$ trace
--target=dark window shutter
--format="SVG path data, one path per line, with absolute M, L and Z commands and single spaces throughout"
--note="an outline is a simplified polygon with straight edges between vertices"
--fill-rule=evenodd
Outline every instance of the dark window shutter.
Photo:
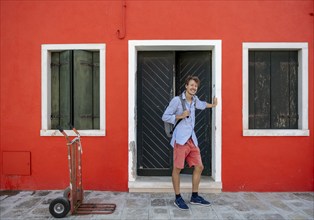
M 249 124 L 255 126 L 252 128 L 261 129 L 266 129 L 270 128 L 270 52 L 250 52 L 249 61 L 250 64 L 249 68 L 250 72 L 249 73 L 249 94 L 250 98 L 249 98 L 251 102 L 249 106 Z
M 92 93 L 92 76 L 93 72 L 92 63 L 92 53 L 87 51 L 74 51 L 74 126 L 78 129 L 92 129 L 92 100 L 93 100 Z
M 80 50 L 75 50 L 74 53 L 74 112 L 74 126 L 78 129 L 99 129 L 99 85 L 97 86 L 99 83 L 99 57 L 98 60 L 98 65 L 94 64 L 93 57 L 93 52 Z M 98 109 L 94 112 L 94 108 L 98 105 Z M 97 55 L 95 55 L 95 60 L 97 59 Z M 96 97 L 93 96 L 97 93 Z M 93 122 L 96 121 L 96 123 Z
M 289 120 L 287 116 L 289 115 L 289 53 L 285 52 L 271 52 L 271 68 L 272 72 L 271 77 L 272 84 L 271 85 L 271 93 L 272 100 L 271 113 L 271 120 L 272 128 L 278 129 L 285 128 L 289 128 Z
M 298 56 L 296 51 L 250 51 L 249 54 L 249 129 L 294 129 L 298 127 L 297 95 L 297 66 L 298 68 L 297 60 Z
M 60 88 L 59 84 L 60 72 L 59 65 L 60 67 L 60 53 L 52 53 L 51 56 L 51 117 L 50 115 L 51 121 L 51 128 L 54 129 L 58 126 L 60 122 L 59 101 L 59 96 Z
M 65 129 L 68 129 L 71 122 L 71 96 L 72 66 L 72 51 L 63 51 L 61 52 L 53 52 L 51 55 L 51 128 L 55 129 L 59 126 Z
M 70 128 L 69 124 L 73 124 L 72 121 L 72 89 L 72 78 L 73 74 L 72 63 L 73 52 L 71 51 L 64 51 L 60 53 L 60 115 L 61 115 L 60 119 L 60 123 L 61 127 L 68 129 Z
M 299 120 L 298 111 L 298 52 L 294 51 L 290 51 L 292 52 L 289 52 L 289 78 L 290 82 L 289 86 L 290 88 L 289 93 L 290 91 L 289 97 L 290 106 L 289 104 L 290 111 L 290 126 L 288 126 L 292 129 L 297 129 L 298 127 L 298 118 Z
M 100 63 L 99 52 L 93 52 L 93 129 L 100 129 Z
M 100 87 L 99 84 L 100 80 L 99 75 L 99 52 L 95 52 L 78 50 L 71 51 L 53 52 L 51 54 L 51 128 L 55 129 L 59 126 L 65 129 L 70 129 L 70 125 L 74 125 L 78 129 L 99 129 L 100 127 L 99 117 L 100 113 L 99 96 Z

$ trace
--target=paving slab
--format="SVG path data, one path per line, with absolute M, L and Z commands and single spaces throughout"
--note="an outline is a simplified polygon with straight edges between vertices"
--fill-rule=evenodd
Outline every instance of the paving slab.
M 275 193 L 243 192 L 232 193 L 228 192 L 214 193 L 205 193 L 200 195 L 211 202 L 210 207 L 205 207 L 189 204 L 191 193 L 182 193 L 183 198 L 187 203 L 190 209 L 186 211 L 179 210 L 173 205 L 174 197 L 174 193 L 136 193 L 120 192 L 98 191 L 84 191 L 84 203 L 114 203 L 118 206 L 113 214 L 103 215 L 94 214 L 90 215 L 72 215 L 68 214 L 64 219 L 91 220 L 109 219 L 138 220 L 150 219 L 155 220 L 174 219 L 213 220 L 238 220 L 242 219 L 247 220 L 314 220 L 314 192 L 293 192 Z M 53 199 L 63 196 L 63 190 L 44 190 L 40 191 L 0 191 L 0 220 L 14 220 L 18 219 L 29 220 L 54 219 L 49 212 L 49 205 Z

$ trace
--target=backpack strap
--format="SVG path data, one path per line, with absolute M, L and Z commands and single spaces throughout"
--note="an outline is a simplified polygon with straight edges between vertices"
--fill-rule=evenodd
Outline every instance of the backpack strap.
M 186 110 L 185 100 L 183 98 L 183 94 L 182 94 L 179 96 L 183 110 L 183 111 L 187 111 Z
M 186 101 L 187 100 L 183 99 L 183 93 L 182 93 L 179 98 L 180 98 L 183 110 L 184 111 L 186 111 Z M 189 116 L 186 117 L 189 118 Z
M 179 96 L 183 110 L 184 112 L 186 109 L 185 100 L 183 99 L 183 95 L 182 94 Z M 172 134 L 176 127 L 179 123 L 179 122 L 183 120 L 181 119 L 179 119 L 176 123 L 171 132 L 169 133 Z M 187 118 L 189 117 L 188 115 Z

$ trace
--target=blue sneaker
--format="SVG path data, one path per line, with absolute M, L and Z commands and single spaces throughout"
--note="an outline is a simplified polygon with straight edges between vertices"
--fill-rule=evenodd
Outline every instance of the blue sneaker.
M 199 196 L 195 197 L 191 196 L 191 198 L 190 203 L 194 205 L 209 206 L 210 206 L 210 202 L 205 200 L 203 197 Z
M 186 204 L 182 197 L 180 197 L 174 201 L 174 205 L 180 209 L 183 210 L 189 210 L 189 208 Z

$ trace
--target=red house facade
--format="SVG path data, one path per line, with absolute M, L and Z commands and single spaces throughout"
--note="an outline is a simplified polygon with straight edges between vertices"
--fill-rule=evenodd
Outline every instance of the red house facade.
M 170 178 L 172 151 L 163 129 L 162 113 L 171 98 L 184 90 L 184 78 L 188 75 L 198 75 L 202 82 L 197 95 L 210 103 L 214 96 L 220 101 L 216 109 L 198 112 L 196 128 L 205 169 L 200 191 L 314 191 L 314 143 L 313 139 L 314 111 L 313 45 L 314 41 L 314 4 L 312 0 L 298 1 L 139 1 L 120 1 L 1 1 L 1 154 L 0 158 L 1 190 L 37 190 L 66 188 L 69 183 L 65 140 L 56 127 L 61 126 L 71 135 L 69 124 L 74 124 L 82 134 L 83 154 L 83 180 L 85 189 L 120 191 L 171 191 L 172 187 Z M 189 181 L 183 177 L 182 187 L 189 191 Z M 187 168 L 184 172 L 187 177 L 191 171 Z

